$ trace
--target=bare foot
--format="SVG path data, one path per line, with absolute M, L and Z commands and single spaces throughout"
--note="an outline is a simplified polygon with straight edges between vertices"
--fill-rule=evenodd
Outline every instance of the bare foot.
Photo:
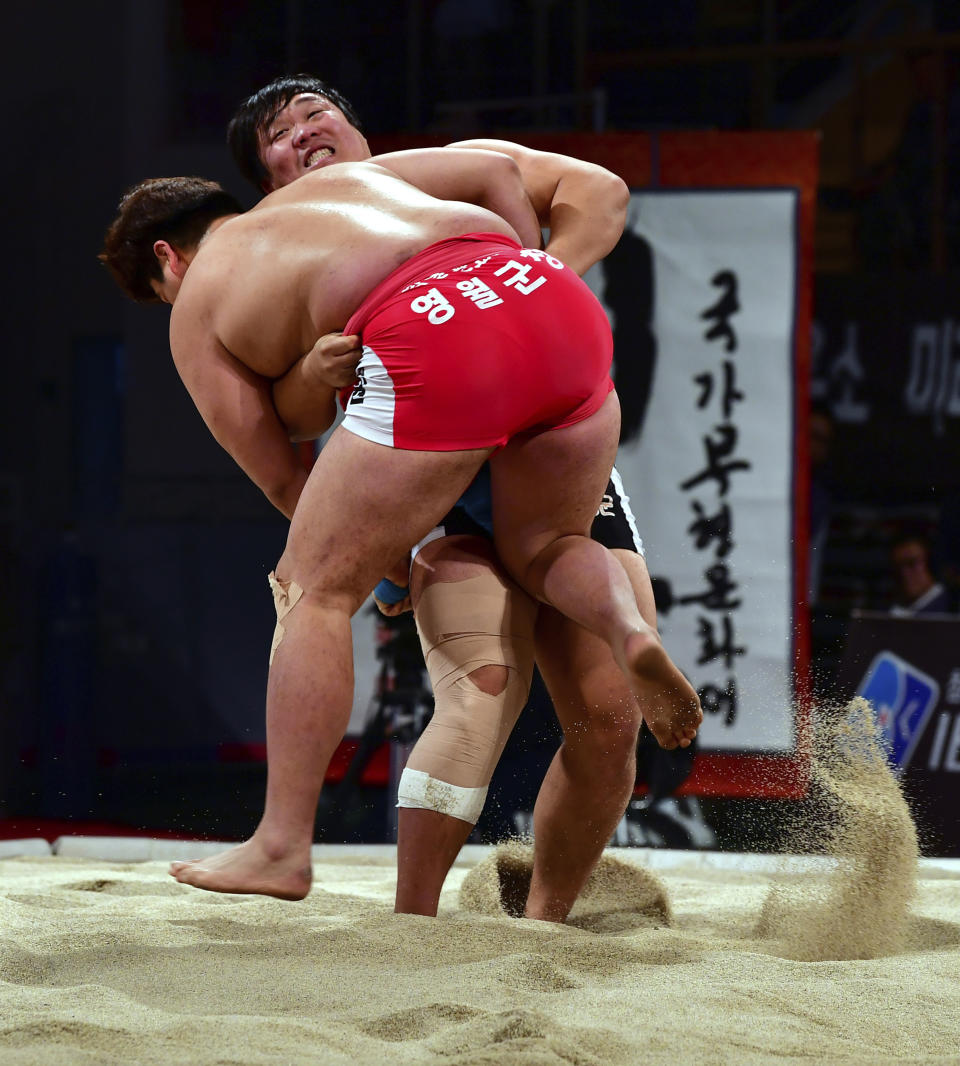
M 244 894 L 263 894 L 286 900 L 302 900 L 310 891 L 312 876 L 309 854 L 275 859 L 268 855 L 256 839 L 251 840 L 209 859 L 171 862 L 169 873 L 179 882 L 210 891 Z
M 638 630 L 628 636 L 624 644 L 624 667 L 632 688 L 639 701 L 644 719 L 660 746 L 668 750 L 678 747 L 689 747 L 703 718 L 699 699 L 694 689 L 672 661 L 654 630 Z

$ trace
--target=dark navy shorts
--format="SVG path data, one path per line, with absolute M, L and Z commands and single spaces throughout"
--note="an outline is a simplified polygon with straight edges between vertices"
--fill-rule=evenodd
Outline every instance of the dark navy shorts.
M 609 549 L 617 548 L 629 550 L 645 556 L 644 548 L 630 505 L 630 501 L 618 472 L 614 468 L 599 509 L 591 527 L 591 538 Z M 424 545 L 445 536 L 462 535 L 480 536 L 491 541 L 492 529 L 484 512 L 474 504 L 468 509 L 458 503 L 431 532 L 413 548 L 413 558 Z

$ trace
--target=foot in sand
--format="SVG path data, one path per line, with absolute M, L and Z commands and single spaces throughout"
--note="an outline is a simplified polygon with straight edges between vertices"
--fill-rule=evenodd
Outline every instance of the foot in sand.
M 654 631 L 638 630 L 627 637 L 623 647 L 623 668 L 640 703 L 644 719 L 660 746 L 666 749 L 689 746 L 694 738 L 703 718 L 700 702 L 695 690 L 672 661 Z
M 298 853 L 280 858 L 271 857 L 255 838 L 209 859 L 171 862 L 169 873 L 179 882 L 210 891 L 244 894 L 264 894 L 287 900 L 302 900 L 310 892 L 312 873 L 309 856 Z

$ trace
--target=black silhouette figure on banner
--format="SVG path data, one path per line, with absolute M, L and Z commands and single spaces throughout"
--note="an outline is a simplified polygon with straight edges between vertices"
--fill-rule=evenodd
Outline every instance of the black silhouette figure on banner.
M 653 327 L 654 295 L 653 255 L 650 244 L 646 239 L 627 228 L 616 246 L 603 261 L 604 285 L 601 297 L 613 315 L 614 361 L 613 375 L 621 406 L 621 445 L 640 439 L 651 394 L 657 355 L 657 345 Z

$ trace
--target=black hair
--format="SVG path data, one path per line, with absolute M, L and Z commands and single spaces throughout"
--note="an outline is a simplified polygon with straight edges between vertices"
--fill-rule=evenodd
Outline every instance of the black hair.
M 269 177 L 260 156 L 260 133 L 265 131 L 276 116 L 296 96 L 303 93 L 314 93 L 323 97 L 342 111 L 352 126 L 362 132 L 360 119 L 351 103 L 339 92 L 312 75 L 298 74 L 279 77 L 250 96 L 239 106 L 228 126 L 227 143 L 235 161 L 244 177 L 260 190 Z

